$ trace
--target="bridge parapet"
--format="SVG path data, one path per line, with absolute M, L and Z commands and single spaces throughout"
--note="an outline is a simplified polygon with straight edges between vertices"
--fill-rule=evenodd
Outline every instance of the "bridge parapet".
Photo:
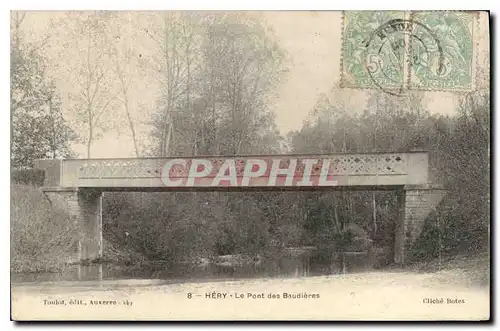
M 226 157 L 160 158 L 98 159 L 45 160 L 38 161 L 38 167 L 45 170 L 46 174 L 45 186 L 58 187 L 89 187 L 104 188 L 109 187 L 128 188 L 170 188 L 190 186 L 195 187 L 229 187 L 249 186 L 253 187 L 320 186 L 378 186 L 423 185 L 428 183 L 428 154 L 424 152 L 409 152 L 405 153 L 375 153 L 355 154 L 242 156 Z

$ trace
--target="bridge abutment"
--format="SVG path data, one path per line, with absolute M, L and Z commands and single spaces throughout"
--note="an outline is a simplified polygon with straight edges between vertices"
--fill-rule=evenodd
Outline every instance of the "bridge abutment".
M 102 192 L 90 189 L 52 188 L 45 188 L 44 192 L 51 202 L 51 203 L 68 210 L 69 214 L 77 220 L 80 229 L 79 248 L 79 261 L 90 261 L 102 258 Z
M 399 197 L 398 205 L 399 207 L 399 215 L 396 226 L 395 233 L 395 240 L 394 261 L 398 264 L 403 264 L 408 262 L 412 246 L 416 241 L 420 235 L 427 217 L 437 206 L 446 194 L 446 191 L 441 186 L 433 185 L 409 185 L 404 187 Z

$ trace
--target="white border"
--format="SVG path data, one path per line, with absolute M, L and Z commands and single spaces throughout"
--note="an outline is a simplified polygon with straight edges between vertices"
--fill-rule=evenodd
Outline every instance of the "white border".
M 150 0 L 135 1 L 129 0 L 113 0 L 101 1 L 97 0 L 79 1 L 49 0 L 51 1 L 21 0 L 12 2 L 8 9 L 61 10 L 91 9 L 152 10 L 181 9 L 186 10 L 382 10 L 386 9 L 397 10 L 483 10 L 489 9 L 495 4 L 494 0 L 463 1 L 441 2 L 431 0 L 407 1 L 384 0 L 372 1 L 353 0 L 342 2 L 327 0 L 313 0 L 303 1 L 291 0 L 287 1 L 283 0 L 242 0 L 238 1 L 224 0 L 170 0 L 166 1 Z
M 48 10 L 105 9 L 136 10 L 163 10 L 170 9 L 199 10 L 366 10 L 373 9 L 382 10 L 386 9 L 403 10 L 438 10 L 442 9 L 473 10 L 492 10 L 493 14 L 500 12 L 500 1 L 494 0 L 477 0 L 473 1 L 457 0 L 452 2 L 429 0 L 407 1 L 386 0 L 370 1 L 351 0 L 347 1 L 317 0 L 298 1 L 294 0 L 283 1 L 255 0 L 236 1 L 232 0 L 167 0 L 159 1 L 143 0 L 139 1 L 121 0 L 106 1 L 98 0 L 74 1 L 51 0 L 42 2 L 34 0 L 22 0 L 18 1 L 4 1 L 1 6 L 6 7 L 1 13 L 2 29 L 1 33 L 2 55 L 2 64 L 0 73 L 2 86 L 0 90 L 4 106 L 1 113 L 1 136 L 2 155 L 10 155 L 9 139 L 10 133 L 9 101 L 10 97 L 8 80 L 9 74 L 9 29 L 9 11 L 17 9 Z M 2 222 L 4 227 L 0 239 L 4 246 L 1 252 L 2 258 L 2 293 L 1 298 L 2 330 L 14 328 L 14 324 L 10 321 L 10 295 L 9 268 L 10 218 L 9 209 L 10 205 L 9 178 L 9 160 L 6 156 L 1 163 L 2 177 L 2 204 L 0 208 L 3 212 Z M 496 30 L 491 32 L 494 37 L 493 46 L 498 40 Z M 118 329 L 123 325 L 106 325 L 106 328 L 112 327 Z M 93 329 L 104 329 L 104 326 L 92 325 Z M 495 95 L 498 91 L 497 84 L 491 94 Z M 497 68 L 492 66 L 494 74 L 498 74 Z M 145 325 L 136 325 L 133 329 L 139 329 Z M 335 328 L 346 328 L 341 325 L 334 325 Z M 498 225 L 493 236 L 497 237 Z M 491 222 L 496 220 L 496 211 Z M 385 329 L 388 325 L 382 325 L 378 326 Z M 496 254 L 495 265 L 497 264 L 498 254 Z M 419 326 L 428 329 L 429 325 Z M 266 328 L 270 326 L 255 325 Z M 175 325 L 164 325 L 171 328 Z M 498 116 L 494 124 L 498 124 Z M 61 327 L 69 328 L 69 324 Z M 219 324 L 211 327 L 219 328 Z M 282 325 L 285 329 L 289 325 Z M 402 325 L 393 325 L 397 328 Z M 497 146 L 494 151 L 498 153 Z M 498 164 L 497 158 L 494 164 Z M 48 324 L 48 328 L 54 327 Z

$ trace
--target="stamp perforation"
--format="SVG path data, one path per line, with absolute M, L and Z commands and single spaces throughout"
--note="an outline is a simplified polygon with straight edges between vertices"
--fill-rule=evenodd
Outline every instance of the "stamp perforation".
M 412 52 L 412 48 L 413 46 L 411 40 L 410 41 L 408 47 L 408 53 L 406 57 L 407 62 L 406 83 L 406 87 L 409 91 L 411 88 L 411 83 L 412 63 L 411 56 Z M 413 15 L 414 15 L 413 11 L 409 11 L 408 13 L 409 15 L 408 20 L 409 18 L 410 23 L 413 23 Z
M 339 87 L 341 88 L 345 87 L 343 85 L 344 78 L 345 80 L 344 73 L 344 46 L 345 48 L 344 41 L 345 17 L 345 11 L 342 11 L 341 16 L 341 42 L 340 61 L 340 76 Z

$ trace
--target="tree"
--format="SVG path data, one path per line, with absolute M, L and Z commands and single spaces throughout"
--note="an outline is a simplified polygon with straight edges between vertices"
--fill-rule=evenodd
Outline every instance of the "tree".
M 153 122 L 154 128 L 153 133 L 161 155 L 165 155 L 168 144 L 168 154 L 186 155 L 201 154 L 233 154 L 251 152 L 265 152 L 279 149 L 278 134 L 272 113 L 267 109 L 267 103 L 282 73 L 284 54 L 273 39 L 272 35 L 262 27 L 262 23 L 242 18 L 240 14 L 205 14 L 194 17 L 190 14 L 170 13 L 164 15 L 160 28 L 153 26 L 148 28 L 147 33 L 155 42 L 158 48 L 150 55 L 151 64 L 162 89 L 162 97 Z
M 38 45 L 24 41 L 21 25 L 26 14 L 14 13 L 12 19 L 11 75 L 11 114 L 12 122 L 11 157 L 12 167 L 32 167 L 34 160 L 41 158 L 67 157 L 71 155 L 69 143 L 74 137 L 73 131 L 68 126 L 62 115 L 61 103 L 54 82 L 46 75 L 46 61 L 39 53 L 44 44 Z
M 146 66 L 152 73 L 160 87 L 162 96 L 158 103 L 158 110 L 153 121 L 155 128 L 153 135 L 156 139 L 158 146 L 152 147 L 159 151 L 159 155 L 166 156 L 171 154 L 172 139 L 175 128 L 174 124 L 176 113 L 182 109 L 191 112 L 193 105 L 193 96 L 196 90 L 194 77 L 200 68 L 199 55 L 199 25 L 196 21 L 197 14 L 178 12 L 170 12 L 157 15 L 151 15 L 150 24 L 143 32 L 154 42 L 154 47 L 149 57 L 142 61 L 148 61 Z
M 91 158 L 91 148 L 93 143 L 105 129 L 113 122 L 104 120 L 116 106 L 117 96 L 120 91 L 116 86 L 112 71 L 113 66 L 109 56 L 109 40 L 106 29 L 109 18 L 114 13 L 106 12 L 77 12 L 67 14 L 69 23 L 66 33 L 69 31 L 72 37 L 72 44 L 71 51 L 81 53 L 84 57 L 73 54 L 65 54 L 65 56 L 74 56 L 69 74 L 75 80 L 76 90 L 69 95 L 72 106 L 85 128 L 86 134 L 85 141 L 87 152 L 87 158 Z
M 203 52 L 207 70 L 205 76 L 207 81 L 202 92 L 207 108 L 211 110 L 213 133 L 213 153 L 233 155 L 243 153 L 268 152 L 277 151 L 279 146 L 262 145 L 265 139 L 271 135 L 275 138 L 274 144 L 278 143 L 278 136 L 273 116 L 267 107 L 277 85 L 284 72 L 285 60 L 285 54 L 275 40 L 271 32 L 260 22 L 242 14 L 226 14 L 219 17 L 212 17 L 207 30 L 207 36 L 204 40 L 204 48 Z
M 122 62 L 129 63 L 132 57 L 131 49 L 120 52 L 116 46 L 111 46 L 112 48 L 111 52 L 112 54 L 114 65 L 114 72 L 118 80 L 119 88 L 119 92 L 121 99 L 117 100 L 122 103 L 125 111 L 134 146 L 134 150 L 136 157 L 140 157 L 139 152 L 137 137 L 133 119 L 130 107 L 129 95 L 129 91 L 132 80 L 131 75 L 127 74 L 126 70 L 122 64 Z

